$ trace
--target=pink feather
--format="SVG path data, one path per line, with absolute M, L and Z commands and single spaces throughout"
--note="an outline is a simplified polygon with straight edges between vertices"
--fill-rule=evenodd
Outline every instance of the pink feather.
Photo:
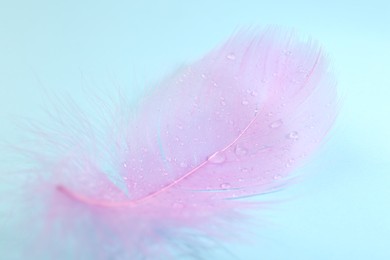
M 32 147 L 27 153 L 32 157 L 34 178 L 27 182 L 25 197 L 34 214 L 26 227 L 35 237 L 25 250 L 32 259 L 137 259 L 208 258 L 207 253 L 215 246 L 215 242 L 228 237 L 229 227 L 240 218 L 239 213 L 254 206 L 242 198 L 269 192 L 289 182 L 294 171 L 320 144 L 334 121 L 337 110 L 335 85 L 325 57 L 316 43 L 298 38 L 291 32 L 270 29 L 258 32 L 242 31 L 233 36 L 223 45 L 193 64 L 181 69 L 145 97 L 133 113 L 128 112 L 124 96 L 116 106 L 96 102 L 97 108 L 103 114 L 100 119 L 90 119 L 74 106 L 69 112 L 71 120 L 60 113 L 55 115 L 57 121 L 52 129 L 36 131 L 39 147 Z

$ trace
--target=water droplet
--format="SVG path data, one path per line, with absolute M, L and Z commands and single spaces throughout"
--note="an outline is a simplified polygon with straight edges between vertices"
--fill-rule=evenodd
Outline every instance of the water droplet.
M 182 162 L 180 163 L 180 167 L 185 168 L 189 165 L 186 164 L 188 163 Z
M 207 78 L 205 74 L 201 74 L 201 76 L 204 80 L 205 79 Z
M 273 178 L 276 180 L 278 180 L 282 178 L 282 176 L 280 175 L 275 175 Z
M 283 123 L 282 120 L 278 120 L 273 122 L 269 125 L 271 128 L 276 128 L 280 127 Z
M 247 168 L 243 168 L 242 167 L 241 172 L 246 173 L 249 171 Z
M 296 140 L 299 138 L 298 132 L 294 131 L 290 132 L 287 136 L 287 138 L 291 139 Z
M 243 100 L 242 103 L 242 105 L 248 105 L 250 103 L 246 100 Z
M 233 53 L 231 53 L 226 56 L 227 58 L 227 59 L 231 60 L 235 60 L 236 58 L 235 54 Z
M 221 101 L 220 103 L 223 107 L 224 105 L 225 107 L 226 103 L 225 101 Z
M 180 209 L 184 208 L 184 207 L 183 203 L 182 203 L 177 202 L 173 203 L 172 207 L 176 209 Z
M 265 145 L 260 145 L 259 147 L 259 144 L 256 144 L 256 147 L 258 147 L 257 152 L 264 153 L 264 152 L 268 152 L 271 148 L 271 146 Z
M 239 146 L 237 145 L 235 149 L 235 154 L 239 156 L 243 156 L 247 154 L 248 152 L 248 151 L 245 147 Z
M 127 163 L 125 163 L 127 162 L 123 163 L 123 167 L 126 168 L 127 168 Z
M 230 189 L 231 187 L 232 186 L 228 183 L 223 183 L 219 186 L 223 189 Z
M 226 156 L 224 152 L 222 151 L 218 151 L 220 152 L 217 152 L 212 155 L 208 158 L 208 161 L 214 164 L 218 164 L 222 163 L 226 160 Z

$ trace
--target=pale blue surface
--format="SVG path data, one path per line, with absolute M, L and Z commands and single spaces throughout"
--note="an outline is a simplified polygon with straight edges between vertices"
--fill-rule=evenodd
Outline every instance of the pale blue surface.
M 190 62 L 222 42 L 235 30 L 243 26 L 275 24 L 296 28 L 299 32 L 308 33 L 320 41 L 331 56 L 337 76 L 343 101 L 342 112 L 327 144 L 303 171 L 311 177 L 285 193 L 298 197 L 277 206 L 265 215 L 274 223 L 265 227 L 258 227 L 259 235 L 253 246 L 232 246 L 233 252 L 242 259 L 265 259 L 269 260 L 292 259 L 390 259 L 390 125 L 389 121 L 390 107 L 390 5 L 387 1 L 324 1 L 164 1 L 24 1 L 0 1 L 0 140 L 13 139 L 13 127 L 9 124 L 14 115 L 36 116 L 41 100 L 41 85 L 53 91 L 77 92 L 84 81 L 108 87 L 117 81 L 128 87 L 150 85 L 185 62 Z

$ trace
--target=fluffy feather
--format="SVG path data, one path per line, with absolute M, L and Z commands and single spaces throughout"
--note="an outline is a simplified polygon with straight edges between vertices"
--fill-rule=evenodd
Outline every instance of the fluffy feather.
M 37 146 L 23 149 L 31 160 L 30 177 L 25 186 L 23 198 L 31 215 L 24 227 L 35 239 L 26 238 L 24 252 L 34 259 L 138 259 L 207 258 L 207 253 L 226 237 L 226 228 L 239 219 L 239 212 L 253 206 L 241 198 L 268 192 L 289 182 L 292 173 L 321 142 L 333 123 L 336 115 L 336 91 L 326 58 L 318 46 L 311 41 L 300 39 L 292 33 L 273 29 L 261 31 L 240 31 L 224 44 L 193 64 L 181 69 L 146 96 L 132 113 L 127 110 L 128 105 L 122 96 L 112 104 L 100 99 L 95 100 L 96 109 L 100 112 L 100 118 L 90 118 L 74 105 L 67 106 L 69 110 L 55 113 L 52 128 L 34 130 Z

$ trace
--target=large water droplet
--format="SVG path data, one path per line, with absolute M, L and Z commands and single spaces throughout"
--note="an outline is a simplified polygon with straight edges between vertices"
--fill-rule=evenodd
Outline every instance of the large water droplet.
M 227 58 L 227 59 L 231 60 L 235 60 L 236 58 L 235 54 L 234 53 L 230 53 L 226 56 Z
M 227 183 L 223 183 L 219 186 L 223 189 L 230 189 L 231 188 L 231 184 Z
M 211 163 L 218 164 L 222 163 L 226 160 L 226 156 L 224 152 L 222 151 L 218 151 L 220 152 L 217 152 L 212 155 L 208 158 L 208 161 Z
M 239 156 L 245 156 L 248 152 L 248 150 L 244 147 L 237 145 L 235 149 L 235 154 Z
M 291 139 L 296 140 L 299 138 L 298 132 L 294 131 L 290 132 L 287 136 L 287 138 Z
M 186 162 L 181 162 L 180 165 L 181 168 L 186 168 L 188 166 Z
M 276 128 L 280 127 L 283 123 L 282 120 L 278 120 L 273 122 L 269 125 L 271 128 Z
M 246 100 L 243 100 L 242 103 L 242 105 L 246 105 L 245 106 L 249 104 L 250 103 Z

